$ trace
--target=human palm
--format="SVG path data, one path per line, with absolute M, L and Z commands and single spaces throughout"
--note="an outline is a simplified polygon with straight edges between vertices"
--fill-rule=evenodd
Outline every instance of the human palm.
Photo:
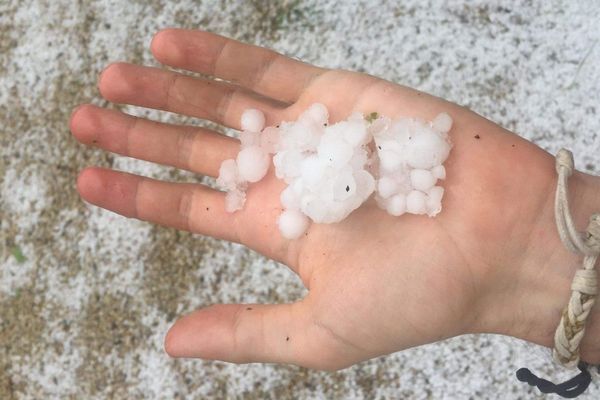
M 129 174 L 96 168 L 81 172 L 77 188 L 85 200 L 124 215 L 237 242 L 284 263 L 297 273 L 310 293 L 298 303 L 278 305 L 217 305 L 198 310 L 177 322 L 166 337 L 166 348 L 170 355 L 244 362 L 285 362 L 321 369 L 338 369 L 369 358 L 480 329 L 485 325 L 491 294 L 504 287 L 507 296 L 511 295 L 510 283 L 496 280 L 496 270 L 518 268 L 522 260 L 513 254 L 524 254 L 541 209 L 547 210 L 553 181 L 552 158 L 539 148 L 460 106 L 368 75 L 314 67 L 259 48 L 200 31 L 166 30 L 155 36 L 151 49 L 158 60 L 167 65 L 223 79 L 217 81 L 154 68 L 114 63 L 103 72 L 99 85 L 102 95 L 109 101 L 144 106 L 207 119 L 237 129 L 242 111 L 255 107 L 265 112 L 269 126 L 295 118 L 312 103 L 321 102 L 329 108 L 332 122 L 346 117 L 354 111 L 374 112 L 391 117 L 403 115 L 431 119 L 440 112 L 447 112 L 455 121 L 449 136 L 454 146 L 448 159 L 442 212 L 434 218 L 412 215 L 392 217 L 370 200 L 338 224 L 312 224 L 303 237 L 292 242 L 281 237 L 276 222 L 281 210 L 278 197 L 285 184 L 275 178 L 272 168 L 263 180 L 249 187 L 245 209 L 229 215 L 224 209 L 224 194 L 202 185 L 161 182 Z M 215 177 L 223 160 L 236 157 L 239 141 L 202 128 L 170 125 L 128 116 L 119 112 L 86 105 L 74 111 L 70 126 L 78 140 L 118 153 L 173 166 Z

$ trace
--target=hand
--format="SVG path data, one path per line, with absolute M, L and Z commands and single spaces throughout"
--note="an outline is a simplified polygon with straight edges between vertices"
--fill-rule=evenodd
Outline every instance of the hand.
M 238 129 L 241 113 L 249 107 L 264 110 L 269 125 L 296 118 L 308 105 L 319 101 L 328 107 L 333 121 L 345 118 L 353 111 L 374 112 L 391 117 L 403 115 L 430 119 L 445 111 L 455 120 L 450 135 L 454 147 L 446 163 L 447 177 L 442 212 L 435 218 L 411 215 L 392 217 L 369 201 L 339 224 L 312 224 L 306 235 L 295 241 L 284 240 L 278 232 L 279 195 L 284 186 L 271 172 L 260 182 L 249 187 L 245 209 L 230 215 L 224 211 L 224 194 L 202 185 L 162 182 L 129 174 L 97 168 L 85 169 L 78 178 L 78 189 L 84 200 L 123 215 L 240 243 L 289 266 L 310 291 L 299 303 L 275 305 L 214 305 L 185 316 L 173 326 L 166 337 L 165 350 L 174 357 L 196 357 L 237 362 L 281 362 L 328 370 L 340 369 L 366 359 L 465 333 L 490 332 L 509 334 L 548 346 L 566 300 L 576 259 L 563 249 L 553 228 L 552 206 L 555 177 L 553 158 L 541 149 L 466 109 L 429 95 L 364 74 L 319 68 L 286 57 L 269 50 L 236 42 L 207 32 L 169 29 L 157 33 L 150 48 L 158 61 L 170 66 L 200 73 L 223 80 L 198 78 L 160 69 L 120 63 L 111 65 L 101 74 L 99 85 L 102 96 L 110 101 L 148 107 L 203 118 Z M 124 155 L 174 166 L 215 178 L 221 162 L 238 154 L 239 141 L 202 128 L 162 124 L 85 104 L 73 111 L 71 129 L 79 141 Z M 576 192 L 572 208 L 581 210 L 576 219 L 584 226 L 592 185 L 597 190 L 598 182 L 579 173 L 571 179 Z M 600 344 L 584 342 L 588 357 L 600 359 Z

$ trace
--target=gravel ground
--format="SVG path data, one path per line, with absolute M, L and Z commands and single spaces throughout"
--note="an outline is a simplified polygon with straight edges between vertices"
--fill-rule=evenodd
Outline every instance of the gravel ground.
M 421 1 L 203 1 L 48 1 L 0 0 L 0 399 L 216 398 L 275 399 L 295 398 L 530 399 L 540 395 L 516 381 L 513 371 L 524 365 L 555 379 L 567 376 L 551 364 L 545 351 L 522 342 L 493 335 L 465 336 L 383 357 L 331 374 L 292 366 L 248 365 L 169 359 L 162 349 L 163 334 L 178 315 L 204 305 L 222 302 L 289 302 L 304 294 L 301 284 L 286 269 L 239 246 L 127 219 L 82 203 L 74 188 L 77 171 L 88 165 L 100 165 L 165 179 L 195 182 L 204 178 L 82 147 L 69 134 L 67 123 L 72 107 L 84 101 L 106 106 L 95 87 L 98 74 L 108 62 L 117 60 L 156 65 L 147 49 L 153 32 L 167 26 L 202 28 L 272 48 L 319 65 L 359 70 L 424 90 L 467 106 L 553 152 L 563 146 L 574 150 L 578 168 L 597 173 L 600 169 L 600 69 L 600 2 L 593 0 L 504 1 Z M 203 122 L 131 107 L 120 107 L 123 111 L 160 120 L 199 124 Z M 586 398 L 600 398 L 600 387 L 591 387 Z

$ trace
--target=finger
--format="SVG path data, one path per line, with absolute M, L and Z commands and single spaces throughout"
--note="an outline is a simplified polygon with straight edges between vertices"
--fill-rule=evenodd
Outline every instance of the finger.
M 99 88 L 103 97 L 111 102 L 128 104 L 169 111 L 176 113 L 210 120 L 236 129 L 240 129 L 240 116 L 246 108 L 257 108 L 264 112 L 268 123 L 273 124 L 279 122 L 279 114 L 285 105 L 246 90 L 238 86 L 227 83 L 191 77 L 176 72 L 124 63 L 116 63 L 108 66 L 101 75 L 99 83 Z
M 171 357 L 190 357 L 239 363 L 262 362 L 287 363 L 322 369 L 335 369 L 341 365 L 342 358 L 338 352 L 339 348 L 323 341 L 310 318 L 310 314 L 304 301 L 290 304 L 272 305 L 263 305 L 223 304 L 210 306 L 196 311 L 178 320 L 169 331 L 165 339 L 165 350 Z
M 167 226 L 237 242 L 238 238 L 233 214 L 227 213 L 224 208 L 224 194 L 202 185 L 190 184 L 169 183 L 126 173 L 100 168 L 89 168 L 82 171 L 79 175 L 77 185 L 80 195 L 87 201 L 93 204 L 125 216 L 139 219 Z
M 189 170 L 201 174 L 214 177 L 218 175 L 220 166 L 223 160 L 236 157 L 239 147 L 239 141 L 208 129 L 186 126 L 180 126 L 152 121 L 128 115 L 118 111 L 106 109 L 90 105 L 84 105 L 77 108 L 72 115 L 70 124 L 71 130 L 76 138 L 82 143 L 99 147 L 118 154 Z
M 171 66 L 214 76 L 231 81 L 258 93 L 281 101 L 291 103 L 297 100 L 302 92 L 314 78 L 321 74 L 326 70 L 289 58 L 271 50 L 246 44 L 211 33 L 197 30 L 167 29 L 156 34 L 151 45 L 151 50 L 158 61 Z

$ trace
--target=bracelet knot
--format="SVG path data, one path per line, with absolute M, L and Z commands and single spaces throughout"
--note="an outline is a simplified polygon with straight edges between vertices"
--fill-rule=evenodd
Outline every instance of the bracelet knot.
M 556 172 L 560 175 L 561 166 L 565 168 L 567 172 L 567 176 L 571 176 L 574 169 L 574 163 L 572 153 L 568 150 L 564 149 L 560 149 L 556 156 Z
M 588 248 L 591 255 L 596 255 L 600 254 L 600 214 L 593 214 L 590 218 L 590 220 L 586 230 L 584 240 Z
M 576 271 L 571 287 L 571 291 L 576 291 L 589 296 L 595 296 L 598 294 L 597 271 L 594 269 L 580 269 Z

